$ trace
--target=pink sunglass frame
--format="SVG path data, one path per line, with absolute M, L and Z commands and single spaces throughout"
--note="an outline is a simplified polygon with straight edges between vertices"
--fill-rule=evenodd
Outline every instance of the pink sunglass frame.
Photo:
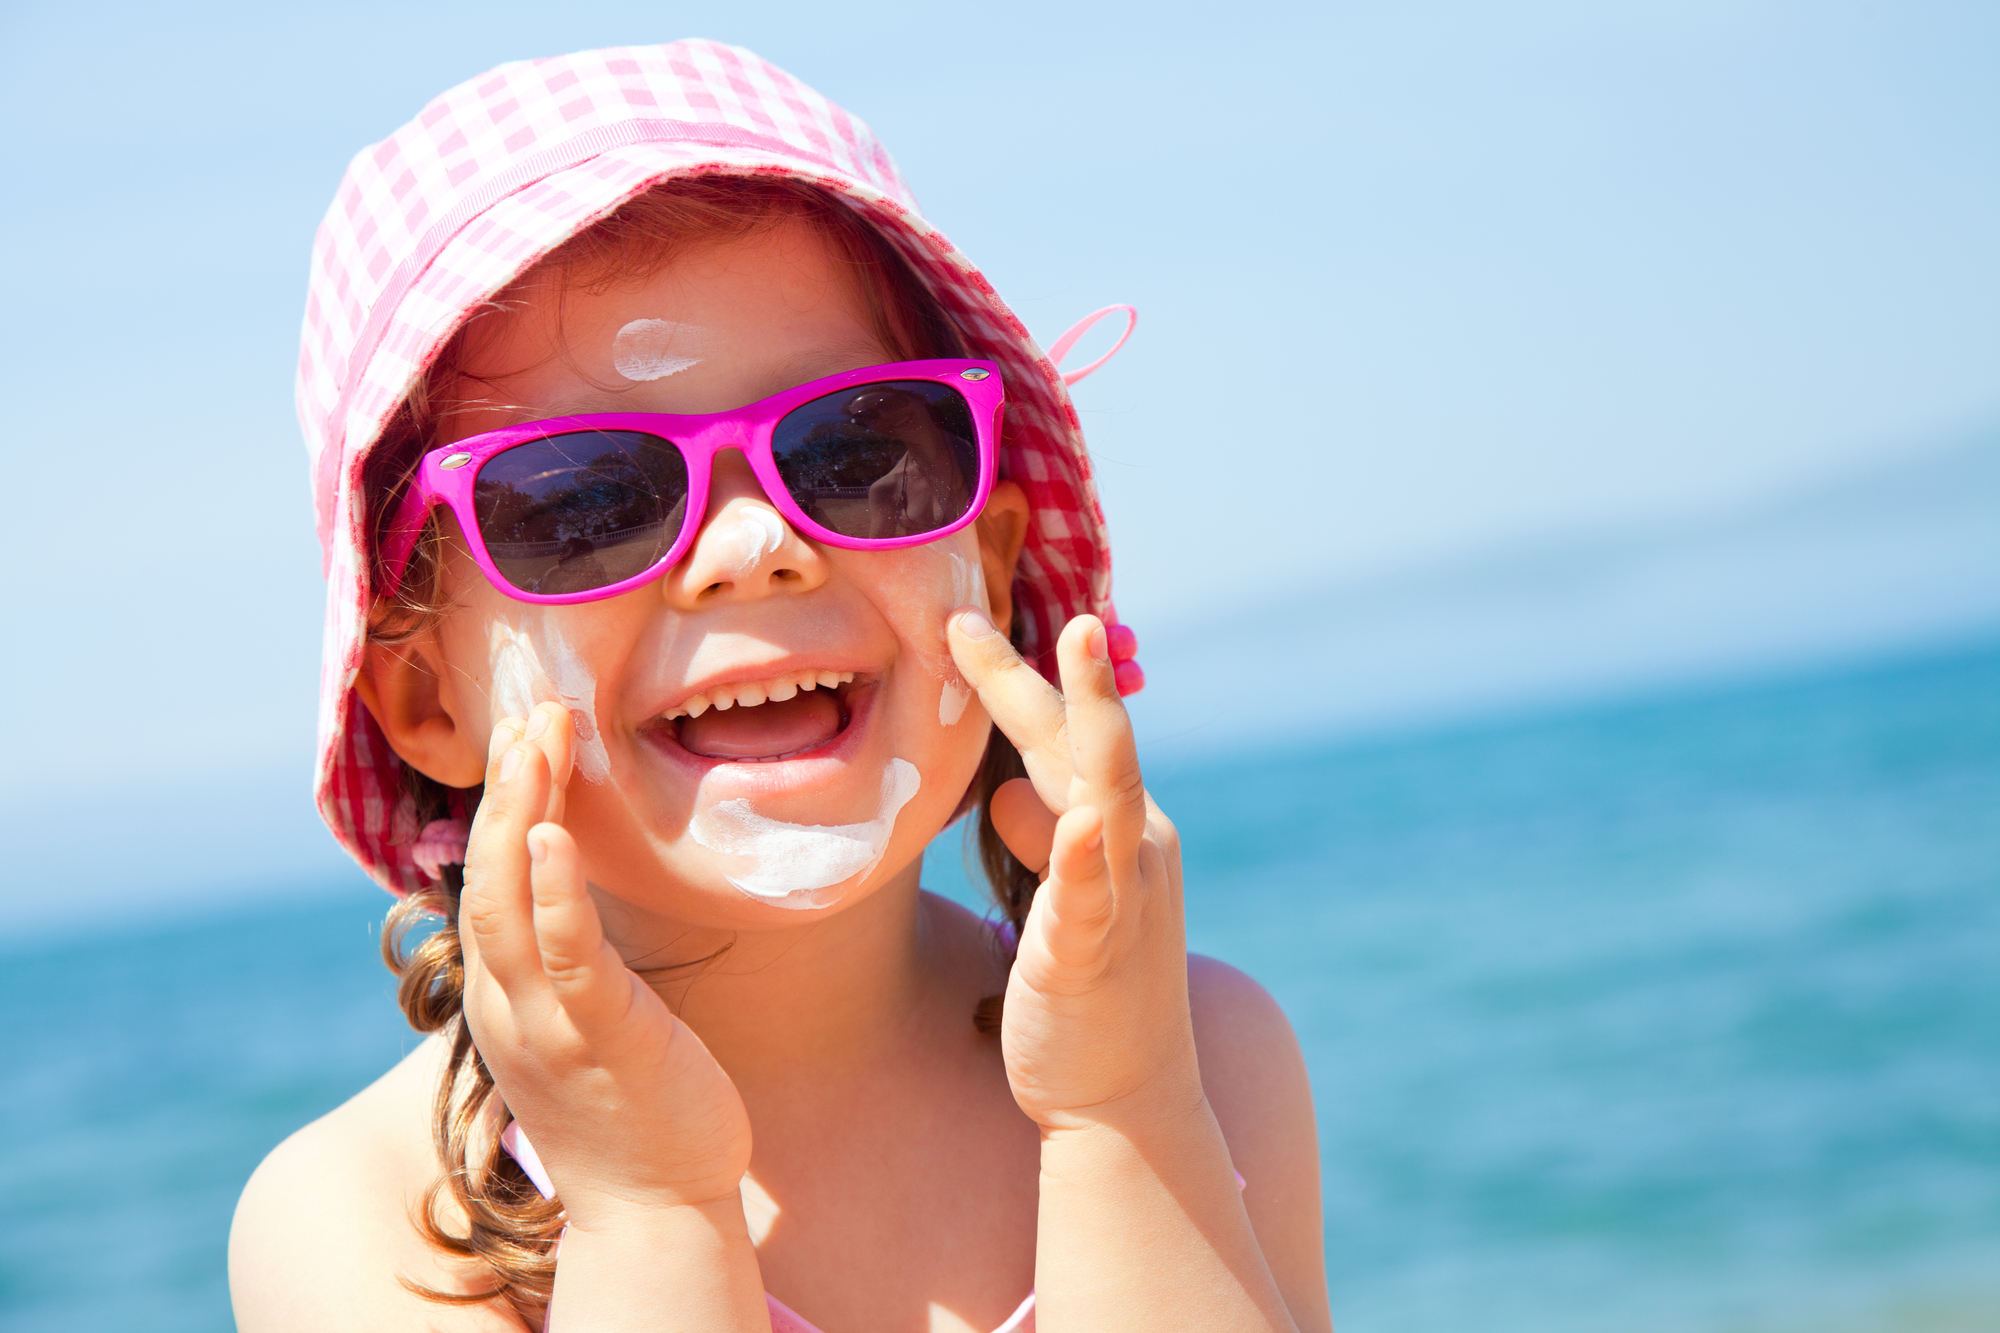
M 893 550 L 926 544 L 964 529 L 980 515 L 994 485 L 1004 390 L 998 364 L 985 360 L 937 359 L 872 365 L 812 381 L 729 411 L 708 414 L 598 413 L 537 420 L 482 433 L 427 452 L 383 539 L 384 592 L 395 592 L 432 511 L 441 504 L 451 512 L 479 569 L 493 586 L 514 600 L 543 605 L 573 605 L 610 598 L 659 578 L 684 558 L 704 525 L 715 454 L 732 449 L 742 452 L 770 504 L 803 536 L 846 550 Z M 588 430 L 629 430 L 654 435 L 678 449 L 687 464 L 689 489 L 682 528 L 665 554 L 641 573 L 600 588 L 561 594 L 530 594 L 510 584 L 490 559 L 473 506 L 474 483 L 485 462 L 509 449 L 560 434 Z M 809 519 L 789 494 L 777 469 L 773 446 L 775 426 L 791 411 L 828 394 L 896 380 L 924 380 L 958 390 L 972 411 L 978 457 L 978 484 L 966 513 L 948 526 L 930 532 L 892 538 L 856 538 L 830 531 Z

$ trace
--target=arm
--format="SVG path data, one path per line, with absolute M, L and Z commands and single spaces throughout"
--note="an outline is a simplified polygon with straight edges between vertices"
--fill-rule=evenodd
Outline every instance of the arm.
M 1036 1318 L 1043 1333 L 1105 1333 L 1183 1327 L 1262 1333 L 1323 1326 L 1323 1288 L 1312 1261 L 1299 1262 L 1318 1224 L 1300 1208 L 1261 1209 L 1286 1273 L 1282 1284 L 1237 1187 L 1222 1126 L 1204 1087 L 1185 951 L 1177 835 L 1142 787 L 1128 718 L 1116 693 L 1102 628 L 1088 616 L 1071 623 L 1057 648 L 1064 688 L 1059 695 L 1026 666 L 982 615 L 966 610 L 952 620 L 953 653 L 997 723 L 1022 752 L 1032 783 L 1008 784 L 994 799 L 995 822 L 1017 857 L 1048 868 L 1022 936 L 1007 995 L 1001 1042 L 1016 1100 L 1041 1128 L 1043 1145 Z M 1232 1102 L 1231 1116 L 1260 1140 L 1254 1121 L 1292 1129 L 1287 1144 L 1253 1151 L 1256 1166 L 1289 1171 L 1312 1165 L 1310 1104 L 1300 1075 L 1273 1112 Z M 1289 1041 L 1289 1030 L 1247 1012 L 1204 1016 L 1204 1027 L 1271 1052 Z
M 1316 1128 L 1304 1061 L 1284 1013 L 1253 979 L 1215 960 L 1194 956 L 1188 959 L 1190 1001 L 1205 1104 L 1182 1123 L 1099 1143 L 1045 1138 L 1038 1283 L 1093 1284 L 1100 1274 L 1144 1273 L 1147 1292 L 1123 1317 L 1152 1327 L 1287 1327 L 1280 1315 L 1303 1333 L 1331 1333 L 1325 1276 Z M 1256 1303 L 1269 1297 L 1258 1280 L 1267 1273 L 1283 1309 Z M 1226 1187 L 1215 1188 L 1214 1155 L 1220 1143 Z M 1095 1189 L 1057 1176 L 1056 1162 L 1063 1176 L 1095 1175 Z M 1120 1292 L 1107 1290 L 1099 1299 L 1117 1302 Z M 1133 1220 L 1121 1226 L 1104 1226 L 1113 1217 Z
M 1219 1126 L 1204 1098 L 1178 1108 L 1161 1107 L 1145 1115 L 1117 1116 L 1045 1136 L 1037 1259 L 1037 1327 L 1051 1333 L 1072 1329 L 1154 1331 L 1164 1328 L 1290 1331 L 1296 1327 L 1238 1194 Z
M 758 1267 L 739 1197 L 707 1202 L 601 1210 L 588 1230 L 573 1223 L 562 1241 L 550 1325 L 551 1333 L 597 1333 L 598 1329 L 653 1333 L 663 1330 L 744 1330 L 748 1333 L 767 1333 L 770 1324 Z
M 1205 1092 L 1229 1146 L 1234 1165 L 1246 1183 L 1241 1195 L 1261 1248 L 1295 1323 L 1305 1333 L 1328 1333 L 1331 1323 L 1328 1305 L 1316 1117 L 1304 1058 L 1290 1025 L 1276 1001 L 1248 975 L 1215 960 L 1191 954 L 1188 967 L 1192 1015 Z

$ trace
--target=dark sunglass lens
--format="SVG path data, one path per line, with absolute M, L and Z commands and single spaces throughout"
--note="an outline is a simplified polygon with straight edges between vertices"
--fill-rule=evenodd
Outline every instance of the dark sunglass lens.
M 832 532 L 855 538 L 884 539 L 933 533 L 961 519 L 971 506 L 978 484 L 978 453 L 971 409 L 952 386 L 926 381 L 895 381 L 867 385 L 826 395 L 791 411 L 777 425 L 772 442 L 777 466 L 790 494 L 809 518 Z
M 644 572 L 668 553 L 681 529 L 688 493 L 687 465 L 678 450 L 662 439 L 636 431 L 602 430 L 566 433 L 520 445 L 497 454 L 482 466 L 474 487 L 474 506 L 482 539 L 495 566 L 514 588 L 531 594 L 558 595 L 602 588 Z

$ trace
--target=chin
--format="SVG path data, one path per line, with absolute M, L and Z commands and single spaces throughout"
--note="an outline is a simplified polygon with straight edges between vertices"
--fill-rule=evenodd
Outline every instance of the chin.
M 982 757 L 987 727 L 944 727 L 936 721 L 937 697 L 928 689 L 900 699 L 893 680 L 862 670 L 815 665 L 816 689 L 784 692 L 765 689 L 765 680 L 716 688 L 694 707 L 673 705 L 633 732 L 620 778 L 609 791 L 639 862 L 657 868 L 643 877 L 650 887 L 662 878 L 678 885 L 671 903 L 659 902 L 657 889 L 630 896 L 607 886 L 630 881 L 622 872 L 606 875 L 603 885 L 634 906 L 687 922 L 729 929 L 782 929 L 826 916 L 871 895 L 908 866 L 956 811 Z M 659 816 L 648 830 L 631 827 L 632 816 L 650 806 Z M 717 707 L 713 692 L 740 688 L 727 707 Z M 658 799 L 631 799 L 645 791 Z

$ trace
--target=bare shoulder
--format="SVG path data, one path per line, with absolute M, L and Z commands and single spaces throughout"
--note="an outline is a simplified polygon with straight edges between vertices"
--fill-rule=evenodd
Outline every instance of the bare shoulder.
M 462 1284 L 415 1230 L 411 1219 L 438 1167 L 428 1134 L 430 1104 L 445 1057 L 441 1041 L 426 1040 L 375 1083 L 326 1116 L 294 1133 L 267 1156 L 243 1190 L 233 1221 L 229 1250 L 230 1286 L 238 1327 L 245 1333 L 293 1333 L 351 1327 L 521 1330 L 513 1314 L 488 1307 L 451 1307 L 420 1299 L 401 1285 L 400 1276 L 443 1290 L 463 1290 Z
M 1300 1046 L 1289 1022 L 1274 998 L 1247 973 L 1210 957 L 1188 955 L 1189 994 L 1195 1035 L 1205 1090 L 1233 1148 L 1254 1152 L 1265 1139 L 1311 1121 L 1311 1096 Z
M 1261 1245 L 1299 1329 L 1307 1332 L 1331 1328 L 1325 1283 L 1318 1141 L 1312 1094 L 1301 1049 L 1290 1024 L 1276 1000 L 1248 974 L 1210 957 L 1189 955 L 1188 970 L 1192 1019 L 1204 1089 L 1245 1186 L 1244 1200 Z

